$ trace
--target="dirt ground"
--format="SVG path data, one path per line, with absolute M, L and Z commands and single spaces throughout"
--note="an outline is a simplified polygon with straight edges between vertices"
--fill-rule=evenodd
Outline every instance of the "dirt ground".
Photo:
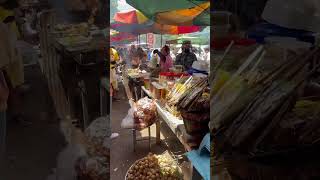
M 136 152 L 133 151 L 133 134 L 131 130 L 127 129 L 121 129 L 121 123 L 122 119 L 126 116 L 130 106 L 124 90 L 125 89 L 121 88 L 119 93 L 120 101 L 112 103 L 111 119 L 111 123 L 113 131 L 120 134 L 117 139 L 112 140 L 110 156 L 111 156 L 111 166 L 110 170 L 112 180 L 124 180 L 127 171 L 132 164 L 137 160 L 146 156 L 149 152 L 148 144 L 148 140 L 144 141 L 138 141 L 136 147 Z M 183 161 L 186 159 L 183 155 L 185 151 L 182 145 L 176 137 L 165 123 L 161 123 L 161 145 L 155 145 L 156 130 L 154 124 L 151 129 L 152 144 L 151 148 L 151 152 L 158 154 L 162 154 L 167 150 L 169 150 L 171 155 Z M 147 129 L 137 133 L 137 138 L 143 137 L 147 138 L 148 134 L 148 130 Z M 184 179 L 189 179 L 191 174 L 185 174 L 186 178 Z
M 52 169 L 56 167 L 57 156 L 60 151 L 65 147 L 66 143 L 62 134 L 59 129 L 59 121 L 56 115 L 44 78 L 41 74 L 40 67 L 36 64 L 25 67 L 25 76 L 26 82 L 30 85 L 30 89 L 28 93 L 24 95 L 22 103 L 24 108 L 23 111 L 27 120 L 32 121 L 31 125 L 26 127 L 19 124 L 15 123 L 8 116 L 7 141 L 7 149 L 4 169 L 0 169 L 0 180 L 44 180 L 50 173 Z

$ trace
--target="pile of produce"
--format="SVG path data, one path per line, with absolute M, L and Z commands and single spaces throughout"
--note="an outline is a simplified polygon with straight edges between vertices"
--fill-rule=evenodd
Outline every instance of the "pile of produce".
M 80 180 L 105 180 L 109 179 L 109 170 L 110 166 L 109 162 L 110 158 L 110 151 L 109 147 L 110 143 L 109 138 L 111 134 L 110 121 L 106 119 L 107 117 L 101 117 L 92 122 L 89 127 L 85 131 L 85 143 L 87 152 L 87 156 L 79 159 L 76 164 L 76 169 Z
M 154 101 L 150 99 L 147 97 L 146 97 L 139 100 L 135 103 L 134 120 L 134 125 L 137 130 L 140 130 L 150 126 L 157 120 L 157 109 Z
M 252 155 L 266 149 L 261 149 L 261 145 L 265 143 L 275 129 L 280 123 L 292 110 L 296 103 L 300 90 L 319 66 L 319 62 L 313 61 L 315 56 L 319 53 L 318 49 L 303 52 L 295 56 L 291 56 L 287 58 L 280 56 L 275 57 L 272 50 L 268 47 L 258 46 L 241 65 L 239 68 L 228 75 L 220 72 L 220 76 L 216 76 L 212 83 L 213 89 L 211 93 L 212 98 L 210 104 L 211 108 L 210 129 L 213 135 L 216 156 L 231 151 L 236 151 Z
M 128 76 L 133 77 L 139 76 L 140 72 L 141 71 L 137 68 L 135 69 L 128 69 L 127 72 Z
M 83 36 L 87 36 L 89 31 L 89 25 L 86 23 L 82 23 L 78 24 L 59 24 L 54 27 L 54 33 L 59 36 L 61 37 L 70 36 L 78 36 L 82 35 Z
M 172 158 L 167 155 L 159 155 L 149 154 L 148 156 L 135 162 L 130 168 L 127 173 L 126 178 L 128 180 L 144 180 L 142 179 L 149 180 L 183 180 L 183 176 L 181 170 L 177 164 Z
M 58 42 L 65 46 L 69 46 L 69 47 L 82 45 L 85 44 L 89 44 L 89 42 L 90 42 L 92 38 L 84 36 L 80 36 L 81 35 L 77 36 L 67 36 L 62 38 L 58 38 Z

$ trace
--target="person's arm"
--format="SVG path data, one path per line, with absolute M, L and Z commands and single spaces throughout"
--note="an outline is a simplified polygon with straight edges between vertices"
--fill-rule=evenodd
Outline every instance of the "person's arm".
M 190 69 L 192 66 L 194 61 L 197 61 L 197 58 L 195 54 L 193 53 L 189 54 L 188 53 L 186 60 L 187 58 L 187 62 L 185 62 L 186 64 L 187 69 Z
M 165 58 L 165 57 L 161 52 L 157 52 L 158 56 L 159 54 L 160 60 L 164 60 Z

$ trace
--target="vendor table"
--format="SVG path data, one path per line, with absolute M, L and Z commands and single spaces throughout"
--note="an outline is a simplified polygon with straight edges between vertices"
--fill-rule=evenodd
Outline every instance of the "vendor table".
M 177 137 L 187 151 L 191 151 L 193 149 L 183 140 L 182 136 L 182 132 L 184 128 L 184 125 L 183 120 L 180 119 L 174 116 L 169 112 L 161 105 L 159 101 L 156 101 L 156 105 L 158 113 L 162 120 L 168 125 L 171 130 Z M 144 94 L 153 99 L 154 99 L 152 95 L 149 90 L 148 90 L 143 86 L 141 87 L 142 91 L 142 94 Z M 158 140 L 158 137 L 160 141 L 160 125 L 159 125 L 156 132 Z M 159 137 L 158 136 L 159 133 Z
M 164 122 L 168 125 L 171 130 L 177 137 L 186 150 L 186 151 L 191 152 L 193 149 L 184 141 L 182 137 L 183 136 L 184 126 L 184 121 L 176 117 L 166 110 L 165 109 L 158 100 L 157 102 L 156 100 L 156 105 L 158 113 L 158 114 Z M 147 90 L 143 85 L 141 88 L 141 93 L 142 95 L 146 95 L 151 98 L 154 99 L 153 96 L 149 90 Z M 192 180 L 201 179 L 199 172 L 195 169 L 193 167 Z M 156 128 L 157 126 L 156 133 L 157 137 L 156 137 L 160 142 L 160 121 L 157 121 L 157 123 Z

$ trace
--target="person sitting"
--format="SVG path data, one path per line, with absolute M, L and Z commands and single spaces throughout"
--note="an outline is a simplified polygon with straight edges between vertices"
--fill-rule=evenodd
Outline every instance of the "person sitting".
M 184 41 L 182 45 L 182 51 L 181 53 L 177 55 L 175 63 L 175 65 L 181 65 L 183 66 L 185 71 L 187 71 L 191 68 L 194 61 L 197 61 L 197 59 L 196 55 L 192 52 L 191 51 L 191 42 L 189 41 Z

